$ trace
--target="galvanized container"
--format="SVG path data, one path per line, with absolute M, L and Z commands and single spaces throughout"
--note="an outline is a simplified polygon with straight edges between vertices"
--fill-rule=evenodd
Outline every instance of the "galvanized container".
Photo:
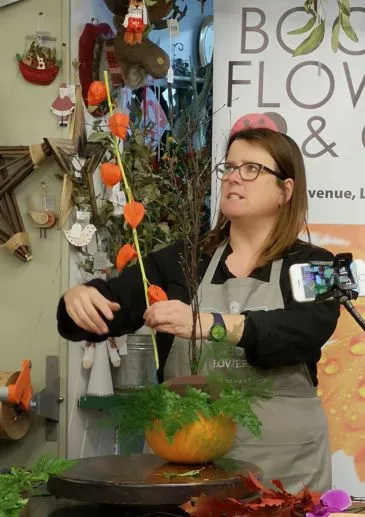
M 137 333 L 127 335 L 127 355 L 121 355 L 121 365 L 117 368 L 113 368 L 114 380 L 113 378 L 114 389 L 116 393 L 121 393 L 145 387 L 156 383 L 156 371 L 153 347 L 152 339 L 150 334 L 143 334 Z

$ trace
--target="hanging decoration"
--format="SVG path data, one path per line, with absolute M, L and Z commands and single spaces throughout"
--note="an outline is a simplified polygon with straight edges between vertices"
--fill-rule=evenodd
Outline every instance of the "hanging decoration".
M 105 85 L 100 81 L 93 81 L 90 86 L 88 92 L 88 96 L 87 98 L 89 107 L 90 106 L 97 106 L 106 100 L 107 95 Z
M 117 164 L 110 163 L 103 163 L 100 168 L 101 179 L 103 183 L 106 187 L 112 187 L 120 182 L 121 178 L 121 171 Z
M 50 108 L 53 114 L 59 118 L 59 126 L 67 128 L 70 116 L 75 109 L 75 85 L 68 85 L 65 83 L 61 83 L 59 90 L 59 94 L 55 101 L 52 104 Z
M 55 226 L 57 219 L 55 211 L 55 196 L 49 195 L 46 183 L 43 180 L 41 183 L 41 201 L 39 209 L 32 209 L 28 212 L 33 222 L 39 227 L 40 231 L 40 238 L 47 238 L 46 230 L 51 228 Z
M 144 86 L 147 82 L 149 75 L 156 79 L 162 79 L 166 76 L 169 65 L 169 56 L 161 47 L 148 38 L 149 32 L 171 12 L 174 2 L 163 0 L 151 1 L 131 0 L 128 7 L 128 2 L 115 2 L 111 0 L 103 0 L 115 16 L 114 21 L 117 30 L 117 34 L 114 40 L 114 52 L 118 59 L 125 85 L 129 88 L 134 89 Z
M 64 233 L 69 243 L 76 247 L 85 247 L 90 243 L 93 238 L 96 231 L 96 227 L 92 224 L 88 224 L 83 228 L 79 222 L 75 222 L 72 226 L 70 230 L 64 230 Z
M 20 71 L 24 79 L 32 84 L 41 85 L 48 85 L 52 83 L 58 75 L 62 61 L 57 59 L 57 52 L 55 47 L 49 46 L 49 42 L 55 42 L 57 39 L 51 36 L 50 32 L 40 30 L 40 21 L 43 15 L 43 12 L 38 13 L 37 30 L 34 34 L 26 36 L 26 42 L 31 41 L 30 46 L 26 43 L 26 49 L 24 53 L 16 55 Z
M 125 30 L 123 37 L 124 41 L 129 45 L 141 44 L 144 31 L 148 23 L 148 19 L 146 7 L 143 0 L 129 0 L 129 4 L 128 11 L 124 19 L 123 26 Z

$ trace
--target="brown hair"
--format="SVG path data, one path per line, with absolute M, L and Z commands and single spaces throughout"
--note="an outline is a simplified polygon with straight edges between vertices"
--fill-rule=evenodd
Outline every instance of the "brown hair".
M 300 232 L 306 227 L 306 220 L 308 205 L 305 170 L 304 162 L 300 149 L 293 139 L 284 134 L 263 128 L 261 129 L 247 129 L 239 131 L 230 136 L 225 153 L 226 157 L 232 144 L 235 140 L 243 140 L 260 145 L 272 156 L 276 163 L 278 168 L 286 177 L 294 180 L 293 194 L 290 200 L 282 205 L 273 228 L 262 248 L 256 267 L 262 266 L 269 262 L 281 258 L 285 253 L 296 241 Z M 217 247 L 223 244 L 229 236 L 230 223 L 226 217 L 219 211 L 216 225 L 209 234 L 204 248 L 206 253 L 212 255 Z M 283 180 L 277 179 L 278 186 L 284 190 Z

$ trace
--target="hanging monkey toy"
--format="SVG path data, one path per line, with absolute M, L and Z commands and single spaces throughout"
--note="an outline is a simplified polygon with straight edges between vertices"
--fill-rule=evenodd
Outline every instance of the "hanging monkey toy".
M 141 44 L 144 30 L 148 22 L 147 10 L 144 4 L 144 0 L 129 0 L 129 5 L 127 14 L 125 16 L 123 26 L 126 30 L 125 29 L 123 40 L 130 45 Z

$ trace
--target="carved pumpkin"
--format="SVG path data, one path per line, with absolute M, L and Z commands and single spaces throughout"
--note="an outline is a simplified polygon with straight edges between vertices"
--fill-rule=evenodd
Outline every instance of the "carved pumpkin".
M 152 430 L 146 432 L 146 439 L 148 444 L 156 454 L 171 462 L 186 464 L 198 464 L 211 462 L 227 453 L 231 448 L 234 442 L 236 435 L 236 424 L 231 420 L 223 416 L 219 416 L 208 419 L 204 415 L 199 415 L 199 420 L 187 425 L 178 431 L 170 444 L 160 423 L 156 422 Z

